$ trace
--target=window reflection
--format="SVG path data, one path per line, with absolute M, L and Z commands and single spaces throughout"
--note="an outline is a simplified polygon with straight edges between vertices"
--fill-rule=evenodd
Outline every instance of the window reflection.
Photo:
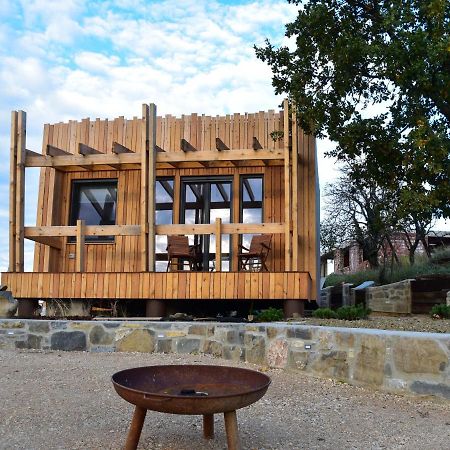
M 155 210 L 155 225 L 172 224 L 173 222 L 173 210 L 174 188 L 174 180 L 171 178 L 157 178 L 155 195 L 156 199 Z M 158 272 L 162 272 L 166 271 L 167 265 L 167 235 L 155 235 L 155 249 L 156 255 L 155 270 Z
M 77 220 L 84 220 L 86 225 L 115 225 L 116 221 L 117 189 L 117 179 L 109 179 L 107 180 L 77 180 L 73 182 L 72 189 L 72 199 L 70 217 L 70 225 L 76 225 Z M 114 236 L 86 236 L 86 242 L 106 242 L 114 240 Z M 75 242 L 75 237 L 71 237 L 68 242 Z
M 254 176 L 241 176 L 241 196 L 240 203 L 241 207 L 240 214 L 240 221 L 243 223 L 263 223 L 263 179 L 262 175 Z M 250 244 L 253 234 L 243 234 L 241 240 L 241 244 L 248 248 Z

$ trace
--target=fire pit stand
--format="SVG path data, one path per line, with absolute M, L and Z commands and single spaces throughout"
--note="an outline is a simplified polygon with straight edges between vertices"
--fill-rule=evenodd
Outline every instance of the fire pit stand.
M 112 378 L 114 387 L 119 395 L 127 401 L 135 405 L 135 409 L 129 430 L 125 450 L 136 449 L 139 441 L 147 410 L 151 410 L 174 414 L 203 415 L 203 436 L 207 439 L 214 439 L 214 413 L 224 413 L 228 450 L 239 450 L 239 441 L 236 410 L 254 403 L 264 395 L 270 383 L 270 378 L 266 375 L 256 371 L 232 367 L 195 365 L 166 365 L 144 367 L 129 369 L 114 374 Z

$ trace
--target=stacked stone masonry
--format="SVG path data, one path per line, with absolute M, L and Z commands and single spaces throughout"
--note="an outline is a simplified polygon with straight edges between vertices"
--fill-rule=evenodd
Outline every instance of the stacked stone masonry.
M 181 322 L 73 321 L 0 319 L 0 349 L 31 349 L 65 351 L 114 352 L 147 352 L 189 354 L 206 354 L 219 358 L 244 361 L 263 367 L 269 367 L 295 371 L 314 376 L 334 379 L 356 385 L 366 386 L 385 391 L 421 395 L 429 395 L 450 399 L 450 334 L 408 332 L 310 326 L 291 324 L 228 324 Z
M 410 314 L 412 305 L 411 294 L 411 279 L 398 282 L 382 286 L 371 287 L 367 289 L 367 295 L 366 302 L 368 307 L 374 312 L 405 314 Z

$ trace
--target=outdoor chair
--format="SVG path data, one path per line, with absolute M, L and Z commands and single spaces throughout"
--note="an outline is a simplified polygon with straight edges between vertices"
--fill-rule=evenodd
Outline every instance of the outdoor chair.
M 168 247 L 167 245 L 168 259 L 167 272 L 174 271 L 184 270 L 185 267 L 192 271 L 198 270 L 199 255 L 198 252 L 199 251 L 198 246 L 190 246 L 189 241 L 187 236 L 168 236 Z
M 272 235 L 266 234 L 260 235 L 253 235 L 250 245 L 250 248 L 240 245 L 241 250 L 245 250 L 247 252 L 239 253 L 238 258 L 239 262 L 238 267 L 239 271 L 245 271 L 256 272 L 269 271 L 266 262 L 268 256 L 271 249 L 271 245 Z

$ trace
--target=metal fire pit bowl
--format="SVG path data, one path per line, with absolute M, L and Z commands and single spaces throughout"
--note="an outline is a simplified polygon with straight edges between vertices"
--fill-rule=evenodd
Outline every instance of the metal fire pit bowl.
M 214 413 L 224 413 L 226 434 L 229 450 L 238 450 L 239 444 L 236 411 L 257 401 L 265 394 L 271 381 L 268 376 L 259 372 L 246 369 L 222 366 L 196 365 L 164 365 L 128 369 L 116 373 L 111 377 L 115 389 L 122 398 L 136 406 L 125 446 L 126 450 L 136 449 L 141 433 L 147 410 L 176 414 L 197 415 L 203 415 L 203 433 L 205 438 L 210 439 L 214 438 Z

